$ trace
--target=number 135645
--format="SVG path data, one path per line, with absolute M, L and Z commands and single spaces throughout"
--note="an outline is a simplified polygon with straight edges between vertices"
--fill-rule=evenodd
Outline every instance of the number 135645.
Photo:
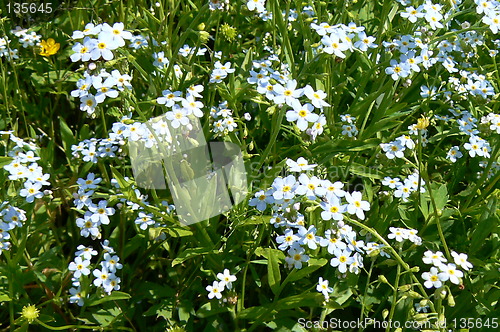
M 35 3 L 24 3 L 12 2 L 8 2 L 6 5 L 8 13 L 21 14 L 25 14 L 32 13 L 30 14 L 41 13 L 45 13 L 47 14 L 52 13 L 53 9 L 52 8 L 52 3 L 48 2 L 49 3 L 43 3 L 39 4 Z

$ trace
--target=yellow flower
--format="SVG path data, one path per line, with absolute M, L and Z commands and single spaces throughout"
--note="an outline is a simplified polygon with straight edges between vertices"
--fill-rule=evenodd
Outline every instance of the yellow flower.
M 429 125 L 429 118 L 422 116 L 421 118 L 417 120 L 417 123 L 416 128 L 421 130 L 426 129 Z
M 55 42 L 55 40 L 51 38 L 47 39 L 47 41 L 43 40 L 42 40 L 41 44 L 41 48 L 40 55 L 44 56 L 48 56 L 56 54 L 60 47 L 60 44 Z
M 36 319 L 39 317 L 39 312 L 35 305 L 30 305 L 28 306 L 24 306 L 21 313 L 22 317 L 28 321 L 30 323 L 31 323 Z

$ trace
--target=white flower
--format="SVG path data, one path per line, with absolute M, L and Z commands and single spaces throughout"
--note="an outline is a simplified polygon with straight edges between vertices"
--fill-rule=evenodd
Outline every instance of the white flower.
M 329 294 L 333 292 L 333 288 L 328 286 L 329 285 L 329 281 L 327 280 L 325 280 L 321 277 L 319 277 L 318 284 L 316 288 L 317 291 L 322 293 L 324 295 L 325 299 L 327 299 L 329 298 Z
M 357 252 L 353 254 L 353 260 L 351 264 L 349 266 L 349 272 L 356 274 L 359 274 L 363 265 L 363 258 L 361 254 Z
M 342 135 L 344 135 L 350 137 L 354 137 L 358 134 L 358 130 L 354 124 L 345 124 L 347 125 L 342 125 Z
M 317 244 L 319 241 L 319 237 L 316 236 L 316 229 L 315 227 L 311 225 L 308 229 L 302 226 L 299 227 L 298 232 L 297 234 L 300 236 L 300 240 L 297 242 L 301 245 L 307 245 L 310 249 L 314 250 L 317 248 Z
M 435 267 L 431 267 L 430 272 L 424 272 L 421 277 L 425 280 L 424 285 L 427 288 L 433 288 L 431 287 L 440 288 L 442 285 L 442 276 L 439 275 L 439 270 Z
M 203 117 L 203 113 L 200 109 L 204 106 L 202 102 L 198 101 L 196 101 L 194 96 L 192 95 L 188 95 L 187 97 L 181 100 L 182 107 L 186 110 L 187 115 L 193 114 L 195 116 L 199 118 Z
M 151 214 L 147 214 L 143 212 L 140 212 L 136 220 L 135 219 L 135 224 L 138 224 L 140 229 L 145 230 L 150 226 L 155 224 L 155 221 L 152 219 L 153 215 Z
M 207 286 L 206 289 L 209 293 L 208 296 L 209 299 L 213 299 L 215 296 L 217 299 L 221 299 L 222 298 L 222 294 L 220 293 L 224 290 L 224 286 L 225 286 L 223 282 L 220 282 L 214 281 L 212 286 Z
M 287 199 L 292 199 L 295 194 L 295 190 L 298 185 L 294 175 L 290 175 L 283 179 L 280 177 L 276 178 L 273 182 L 272 186 L 274 190 L 273 196 L 276 200 Z
M 77 303 L 78 306 L 83 306 L 84 304 L 84 300 L 82 297 L 82 296 L 81 292 L 79 288 L 70 288 L 69 292 L 71 295 L 70 299 L 69 297 L 69 302 L 72 303 Z
M 403 158 L 404 156 L 405 146 L 402 145 L 400 141 L 397 140 L 389 143 L 381 143 L 380 145 L 383 150 L 386 154 L 387 158 L 392 159 L 396 158 L 395 157 L 399 158 Z
M 182 92 L 178 91 L 173 92 L 167 89 L 167 90 L 162 91 L 162 97 L 158 97 L 157 99 L 157 103 L 159 104 L 163 104 L 168 107 L 172 107 L 175 103 L 182 100 L 181 93 Z
M 89 206 L 89 211 L 93 212 L 94 213 L 91 217 L 93 221 L 99 224 L 109 224 L 110 221 L 108 216 L 114 215 L 115 211 L 115 209 L 110 207 L 107 207 L 108 202 L 106 200 L 102 200 L 100 201 L 99 201 L 97 206 L 93 205 Z
M 87 247 L 83 245 L 79 245 L 77 248 L 78 250 L 75 254 L 75 256 L 82 256 L 84 259 L 89 260 L 93 257 L 91 256 L 95 256 L 98 254 L 96 250 L 95 250 L 91 247 Z
M 279 83 L 275 84 L 273 88 L 275 94 L 274 99 L 275 104 L 281 104 L 285 103 L 289 106 L 293 107 L 294 109 L 298 108 L 302 108 L 302 104 L 301 106 L 299 102 L 295 107 L 294 103 L 298 102 L 298 98 L 300 98 L 304 93 L 303 89 L 297 89 L 297 81 L 293 79 L 294 80 L 288 80 L 284 86 Z M 310 105 L 309 103 L 305 105 Z M 293 121 L 292 119 L 288 121 Z M 309 109 L 309 106 L 306 107 Z
M 43 192 L 40 192 L 42 185 L 41 183 L 34 183 L 30 181 L 26 181 L 24 184 L 25 188 L 21 190 L 20 191 L 20 196 L 25 197 L 27 202 L 32 203 L 33 202 L 35 198 L 40 198 L 44 196 Z
M 482 149 L 484 143 L 479 137 L 475 136 L 471 136 L 469 139 L 469 143 L 464 143 L 464 148 L 469 151 L 469 155 L 472 157 L 479 156 L 484 156 L 484 153 Z
M 357 217 L 363 220 L 365 216 L 363 211 L 367 211 L 370 210 L 370 206 L 368 202 L 366 201 L 362 201 L 362 196 L 361 192 L 356 192 L 356 191 L 351 194 L 347 192 L 346 191 L 345 198 L 349 204 L 347 206 L 347 212 L 351 214 L 356 214 Z
M 310 179 L 306 174 L 300 174 L 299 179 L 300 185 L 297 187 L 296 192 L 299 195 L 305 195 L 309 199 L 314 200 L 318 196 L 325 196 L 326 192 L 325 188 L 321 187 L 322 180 L 313 175 Z
M 100 33 L 102 29 L 102 24 L 98 24 L 97 26 L 92 23 L 89 23 L 85 25 L 85 29 L 82 31 L 77 31 L 79 30 L 74 31 L 71 38 L 74 39 L 79 39 L 84 38 L 84 36 L 92 35 L 96 35 Z
M 333 195 L 339 198 L 344 197 L 346 192 L 342 189 L 344 186 L 343 182 L 337 181 L 334 183 L 328 180 L 323 180 L 322 185 L 326 190 L 326 195 L 324 195 L 328 198 Z
M 343 220 L 343 215 L 342 213 L 346 211 L 346 205 L 341 205 L 340 200 L 337 196 L 333 195 L 329 195 L 326 202 L 321 202 L 320 205 L 324 211 L 321 212 L 321 216 L 323 220 L 328 220 L 333 219 L 339 221 Z
M 321 238 L 320 241 L 320 246 L 325 247 L 327 247 L 327 251 L 331 254 L 334 254 L 335 250 L 339 249 L 342 250 L 346 249 L 347 245 L 342 241 L 340 237 L 336 235 L 335 231 L 328 229 L 325 233 L 325 238 Z
M 86 96 L 82 97 L 81 96 L 80 102 L 81 102 L 80 106 L 80 110 L 82 111 L 86 111 L 89 115 L 94 113 L 95 107 L 97 106 L 97 102 L 95 98 L 92 94 L 87 94 Z
M 408 239 L 416 245 L 421 245 L 422 243 L 422 239 L 417 235 L 418 231 L 414 229 L 405 229 L 404 231 L 407 235 Z
M 402 185 L 402 184 L 399 178 L 396 177 L 396 178 L 385 177 L 383 181 L 382 182 L 383 185 L 388 186 L 390 187 L 388 188 L 395 189 L 397 186 Z
M 324 45 L 323 52 L 330 54 L 334 54 L 336 56 L 340 58 L 345 58 L 346 56 L 343 52 L 349 49 L 350 48 L 348 43 L 341 40 L 338 34 L 331 33 L 333 34 L 329 35 L 324 35 L 321 40 L 321 43 Z
M 454 284 L 460 284 L 460 282 L 459 278 L 463 277 L 463 272 L 459 270 L 456 269 L 456 265 L 452 263 L 450 263 L 446 265 L 443 264 L 439 267 L 442 272 L 440 273 L 439 274 L 441 280 L 444 281 L 449 280 Z
M 285 234 L 276 238 L 276 243 L 280 244 L 279 249 L 284 251 L 285 250 L 301 239 L 298 236 L 293 234 L 293 230 L 288 228 L 285 232 Z
M 100 264 L 104 267 L 111 273 L 115 273 L 117 269 L 122 269 L 122 264 L 118 263 L 119 259 L 118 255 L 111 256 L 110 253 L 105 253 L 103 257 L 104 261 Z
M 319 115 L 313 113 L 314 109 L 313 105 L 307 103 L 303 105 L 296 99 L 292 104 L 293 110 L 287 111 L 286 115 L 287 121 L 292 122 L 296 121 L 296 125 L 301 131 L 305 131 L 308 127 L 310 122 L 314 122 L 318 120 Z
M 454 146 L 450 148 L 450 149 L 447 153 L 446 159 L 447 158 L 451 160 L 449 161 L 456 162 L 457 158 L 461 158 L 463 155 L 458 146 Z
M 227 72 L 223 70 L 219 69 L 214 69 L 211 74 L 211 77 L 209 81 L 211 83 L 221 83 L 223 79 L 225 79 L 227 76 Z
M 100 36 L 104 35 L 110 39 L 110 40 L 118 45 L 118 47 L 121 47 L 125 45 L 125 43 L 124 39 L 128 40 L 132 38 L 132 34 L 128 31 L 124 31 L 124 24 L 120 22 L 116 22 L 118 23 L 114 23 L 113 27 L 106 23 L 103 23 L 102 28 L 102 32 L 98 35 Z
M 251 11 L 252 11 L 256 10 L 258 13 L 262 13 L 266 10 L 265 7 L 265 0 L 248 0 L 247 4 L 247 8 Z
M 81 236 L 86 237 L 92 236 L 92 238 L 97 238 L 100 233 L 99 228 L 98 229 L 99 224 L 91 219 L 92 213 L 88 211 L 87 211 L 84 216 L 83 218 L 77 218 L 76 221 L 76 225 L 81 229 L 80 234 Z
M 252 198 L 249 202 L 249 206 L 255 206 L 259 211 L 263 211 L 267 208 L 267 204 L 272 204 L 274 203 L 274 199 L 271 191 L 264 192 L 266 191 L 261 190 L 256 193 L 254 198 Z
M 119 47 L 117 43 L 108 35 L 100 35 L 98 39 L 93 46 L 95 47 L 90 51 L 91 59 L 93 60 L 97 60 L 101 58 L 108 61 L 113 59 L 114 55 L 112 51 Z
M 363 31 L 362 31 L 357 34 L 359 40 L 358 41 L 354 43 L 354 47 L 361 51 L 365 52 L 370 48 L 376 48 L 377 46 L 378 45 L 373 42 L 377 39 L 376 38 L 372 36 L 367 36 L 365 32 Z
M 290 159 L 287 159 L 286 163 L 288 167 L 289 167 L 291 172 L 300 172 L 314 169 L 317 165 L 318 164 L 308 164 L 308 162 L 305 158 L 301 157 L 299 157 L 296 162 Z
M 85 62 L 90 60 L 91 58 L 91 51 L 95 48 L 96 42 L 96 40 L 89 37 L 85 37 L 84 41 L 83 39 L 83 44 L 81 43 L 76 43 L 72 48 L 72 49 L 75 53 L 70 56 L 71 61 L 74 62 L 81 61 Z
M 397 186 L 395 192 L 394 191 L 394 196 L 398 198 L 401 198 L 406 202 L 412 191 L 412 188 L 410 184 L 406 180 L 405 183 Z
M 427 21 L 433 30 L 435 30 L 439 28 L 443 28 L 443 23 L 442 25 L 439 21 L 444 17 L 439 12 L 435 11 L 427 11 L 424 17 Z
M 109 273 L 106 268 L 103 267 L 101 270 L 97 269 L 96 268 L 93 272 L 94 277 L 96 277 L 96 278 L 93 283 L 96 287 L 101 287 L 102 284 L 106 282 L 109 277 Z
M 310 85 L 306 85 L 306 86 L 303 91 L 305 95 L 309 98 L 313 106 L 320 109 L 331 105 L 324 101 L 324 100 L 327 96 L 325 92 L 321 90 L 315 91 L 314 90 Z
M 390 227 L 389 229 L 391 232 L 388 236 L 389 239 L 394 239 L 398 242 L 402 242 L 403 240 L 408 238 L 407 234 L 404 231 L 404 229 L 397 227 Z
M 87 268 L 90 264 L 90 261 L 86 259 L 84 260 L 80 257 L 76 257 L 74 261 L 69 264 L 68 268 L 70 271 L 74 271 L 74 274 L 73 274 L 75 278 L 80 278 L 81 275 L 89 275 L 91 271 Z
M 79 185 L 81 190 L 94 189 L 96 189 L 98 184 L 102 181 L 102 178 L 95 178 L 95 174 L 93 173 L 89 173 L 86 179 L 80 178 L 77 180 L 77 184 Z
M 219 273 L 218 272 L 217 277 L 220 281 L 219 285 L 220 284 L 222 284 L 230 290 L 232 289 L 232 282 L 236 281 L 237 280 L 236 276 L 232 275 L 228 269 L 224 269 L 223 273 Z
M 117 278 L 113 273 L 110 273 L 107 280 L 103 283 L 103 287 L 105 292 L 109 294 L 114 290 L 118 290 L 120 289 L 120 285 L 119 285 L 121 280 L 118 276 Z
M 409 65 L 405 62 L 398 63 L 397 60 L 392 59 L 390 62 L 391 67 L 387 67 L 385 70 L 385 74 L 391 75 L 392 80 L 396 80 L 401 77 L 402 78 L 408 77 L 410 74 L 410 69 Z
M 214 64 L 214 68 L 225 72 L 227 74 L 232 73 L 236 70 L 233 68 L 229 68 L 231 67 L 231 63 L 229 62 L 225 62 L 227 63 L 223 64 L 219 61 L 216 61 Z
M 464 253 L 461 253 L 459 254 L 454 251 L 452 251 L 451 254 L 453 256 L 455 264 L 456 264 L 465 270 L 467 270 L 467 271 L 473 267 L 473 265 L 469 262 L 467 261 L 468 257 L 468 255 Z
M 417 18 L 420 18 L 424 16 L 424 14 L 420 11 L 422 10 L 422 6 L 420 6 L 416 9 L 412 6 L 408 6 L 410 7 L 407 7 L 405 12 L 400 13 L 401 17 L 406 18 L 412 23 L 415 23 L 417 20 Z
M 285 258 L 286 264 L 287 262 L 289 269 L 293 267 L 297 269 L 301 269 L 302 268 L 302 264 L 303 262 L 307 262 L 309 260 L 309 256 L 304 254 L 305 250 L 305 249 L 299 246 L 292 246 L 288 251 L 289 256 Z
M 338 267 L 339 271 L 339 272 L 344 273 L 347 271 L 347 266 L 351 264 L 354 260 L 355 259 L 349 255 L 352 253 L 347 250 L 343 250 L 337 249 L 334 253 L 336 257 L 332 258 L 330 262 L 331 266 L 336 267 Z
M 171 124 L 173 128 L 179 128 L 181 124 L 182 125 L 185 126 L 189 124 L 189 120 L 187 117 L 187 112 L 183 107 L 182 109 L 179 105 L 175 105 L 172 107 L 172 111 L 167 112 L 165 116 L 167 119 L 171 121 Z
M 399 141 L 401 145 L 407 148 L 412 149 L 415 147 L 415 143 L 414 142 L 411 138 L 410 136 L 406 135 L 402 135 L 395 140 L 398 141 Z
M 425 264 L 432 264 L 435 266 L 439 266 L 446 262 L 446 258 L 444 257 L 442 252 L 438 251 L 435 253 L 429 250 L 424 253 L 424 257 L 422 259 Z

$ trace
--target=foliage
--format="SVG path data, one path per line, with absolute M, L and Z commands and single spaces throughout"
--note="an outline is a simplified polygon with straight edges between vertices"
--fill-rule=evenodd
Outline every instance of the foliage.
M 305 330 L 327 326 L 334 330 L 363 330 L 371 327 L 327 325 L 334 321 L 377 321 L 420 322 L 422 330 L 473 329 L 480 325 L 462 325 L 467 317 L 493 330 L 498 314 L 499 245 L 498 224 L 500 129 L 498 94 L 500 81 L 497 63 L 497 10 L 480 9 L 483 1 L 451 1 L 441 5 L 422 1 L 206 1 L 92 1 L 54 1 L 51 13 L 16 14 L 3 3 L 0 24 L 0 182 L 5 184 L 0 190 L 0 327 L 13 331 L 101 329 L 142 331 L 187 330 Z M 188 138 L 191 124 L 200 121 L 206 141 L 231 142 L 241 149 L 247 172 L 249 197 L 222 214 L 192 225 L 181 224 L 169 189 L 145 189 L 135 180 L 128 141 L 156 145 L 168 136 L 150 119 L 161 119 L 171 126 L 181 128 Z M 184 164 L 181 177 L 195 176 L 188 164 Z

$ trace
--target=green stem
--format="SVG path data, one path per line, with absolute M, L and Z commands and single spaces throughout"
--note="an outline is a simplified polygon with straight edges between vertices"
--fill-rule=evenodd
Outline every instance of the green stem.
M 51 326 L 43 322 L 38 319 L 34 320 L 40 325 L 50 330 L 60 330 L 79 329 L 98 330 L 102 329 L 101 327 L 97 326 L 75 325 L 71 325 L 57 326 Z M 132 329 L 126 327 L 118 326 L 113 326 L 113 329 L 118 329 L 122 330 L 133 331 Z
M 374 264 L 376 260 L 376 257 L 372 257 L 372 258 L 369 271 L 368 272 L 365 288 L 363 294 L 366 296 L 368 293 L 368 288 L 370 284 L 371 275 L 373 270 Z M 365 303 L 365 297 L 362 298 L 362 304 L 361 302 L 362 307 L 361 308 L 360 321 L 363 321 L 364 317 Z M 360 332 L 362 331 L 362 327 L 360 327 L 358 331 Z
M 484 183 L 487 179 L 489 171 L 493 165 L 493 162 L 497 160 L 498 159 L 498 155 L 500 151 L 500 143 L 497 143 L 490 157 L 489 162 L 486 168 L 484 169 L 483 174 L 479 180 L 476 183 L 473 189 L 472 190 L 470 195 L 463 208 L 464 212 L 469 207 L 471 202 L 474 197 L 474 196 L 477 191 Z
M 249 265 L 250 265 L 250 260 L 253 255 L 258 247 L 262 239 L 266 225 L 267 224 L 262 224 L 260 228 L 260 229 L 257 241 L 255 242 L 254 246 L 247 256 L 245 268 L 243 274 L 241 298 L 238 302 L 237 307 L 237 309 L 238 313 L 243 310 L 244 310 L 245 290 L 246 281 L 246 277 Z
M 397 300 L 399 284 L 399 282 L 401 274 L 401 265 L 397 265 L 396 279 L 394 285 L 393 297 L 391 305 L 390 312 L 387 320 L 391 322 L 394 315 L 396 306 L 398 301 Z M 391 327 L 390 324 L 389 325 L 386 329 L 387 332 L 389 332 Z
M 406 272 L 410 274 L 411 278 L 415 283 L 419 289 L 421 294 L 425 298 L 429 298 L 424 288 L 421 283 L 413 273 L 409 266 L 401 257 L 391 245 L 375 230 L 361 223 L 346 216 L 345 218 L 351 223 L 365 230 L 371 234 L 379 240 L 384 246 L 388 248 L 391 253 L 396 260 Z M 430 309 L 434 310 L 434 306 L 432 304 Z
M 9 315 L 10 331 L 14 331 L 14 324 L 15 320 L 14 315 L 14 298 L 15 294 L 14 291 L 14 286 L 13 282 L 9 282 L 8 288 L 9 290 L 9 299 L 10 297 L 9 306 Z M 4 251 L 4 255 L 7 261 L 7 265 L 9 266 L 9 273 L 11 277 L 10 281 L 11 280 L 15 280 L 15 276 L 12 267 L 12 262 L 9 251 Z

